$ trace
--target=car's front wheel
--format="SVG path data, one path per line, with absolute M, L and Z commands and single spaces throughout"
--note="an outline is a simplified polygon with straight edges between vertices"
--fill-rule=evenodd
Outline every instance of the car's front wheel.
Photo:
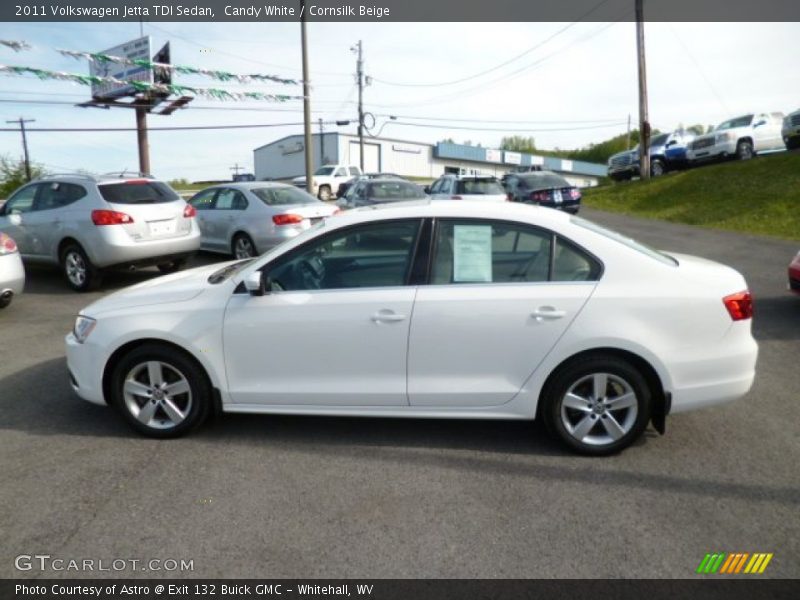
M 654 177 L 658 177 L 663 175 L 666 171 L 666 167 L 663 161 L 659 159 L 654 159 L 651 164 L 651 175 Z
M 578 452 L 587 455 L 600 456 L 616 453 L 633 443 L 643 432 L 650 418 L 651 392 L 644 376 L 629 362 L 612 355 L 592 355 L 570 362 L 560 369 L 549 382 L 543 393 L 541 414 L 549 432 Z
M 736 157 L 740 160 L 748 160 L 753 158 L 754 154 L 753 147 L 752 143 L 746 140 L 742 140 L 737 144 L 736 153 Z
M 134 429 L 147 436 L 157 438 L 167 438 L 180 436 L 199 426 L 209 415 L 211 403 L 211 387 L 203 370 L 194 360 L 179 350 L 156 344 L 146 344 L 136 348 L 122 358 L 113 370 L 111 385 L 111 400 Z
M 77 244 L 71 243 L 64 247 L 61 252 L 60 259 L 61 270 L 69 286 L 74 290 L 80 292 L 86 292 L 98 286 L 100 282 L 101 275 L 97 268 L 93 265 L 83 249 Z
M 322 201 L 328 202 L 331 198 L 331 191 L 330 187 L 326 185 L 322 185 L 319 189 L 318 194 L 318 198 Z

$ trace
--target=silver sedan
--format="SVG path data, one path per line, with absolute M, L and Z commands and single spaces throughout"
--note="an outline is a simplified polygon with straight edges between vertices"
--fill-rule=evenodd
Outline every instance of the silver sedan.
M 336 206 L 321 201 L 294 186 L 272 182 L 241 182 L 213 186 L 199 192 L 189 202 L 197 211 L 197 219 L 201 233 L 201 250 L 230 254 L 239 259 L 258 255 L 295 236 L 339 210 Z
M 0 308 L 4 308 L 9 305 L 13 297 L 20 294 L 23 289 L 25 281 L 25 274 L 21 258 L 16 245 L 13 239 L 4 233 L 0 233 Z

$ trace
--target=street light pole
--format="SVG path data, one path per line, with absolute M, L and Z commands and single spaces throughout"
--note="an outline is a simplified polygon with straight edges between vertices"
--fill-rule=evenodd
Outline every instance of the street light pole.
M 306 189 L 309 194 L 314 194 L 313 177 L 313 173 L 311 125 L 310 92 L 307 42 L 305 0 L 301 0 L 301 37 L 302 59 L 303 95 L 304 123 L 305 170 L 306 172 Z

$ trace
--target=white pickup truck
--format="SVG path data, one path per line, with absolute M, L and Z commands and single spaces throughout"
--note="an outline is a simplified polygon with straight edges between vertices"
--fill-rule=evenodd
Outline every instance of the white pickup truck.
M 320 200 L 325 201 L 331 200 L 341 184 L 355 177 L 363 175 L 359 167 L 350 165 L 324 165 L 317 169 L 313 176 L 313 192 Z M 300 176 L 292 179 L 292 185 L 306 190 L 306 176 Z
M 784 144 L 781 134 L 781 126 L 784 114 L 779 112 L 749 114 L 728 120 L 722 123 L 712 131 L 704 135 L 696 137 L 689 145 L 687 149 L 687 158 L 691 163 L 719 158 L 734 157 L 744 161 L 759 153 L 784 150 Z

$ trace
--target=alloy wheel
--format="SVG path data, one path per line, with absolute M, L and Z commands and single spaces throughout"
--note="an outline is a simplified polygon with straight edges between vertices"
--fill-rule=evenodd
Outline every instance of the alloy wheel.
M 632 430 L 637 420 L 639 402 L 633 387 L 622 377 L 609 373 L 593 373 L 579 379 L 571 385 L 561 401 L 560 417 L 563 426 L 569 435 L 582 444 L 601 447 L 615 443 Z
M 87 266 L 83 257 L 76 251 L 72 250 L 67 252 L 64 259 L 65 268 L 65 272 L 68 279 L 75 287 L 80 287 L 84 286 L 87 278 Z
M 252 241 L 247 237 L 241 236 L 236 238 L 234 245 L 234 256 L 238 259 L 252 258 L 256 253 Z
M 184 421 L 190 413 L 193 401 L 191 387 L 186 376 L 175 367 L 165 362 L 153 360 L 136 364 L 126 375 L 123 385 L 123 395 L 125 407 L 134 418 L 147 427 L 161 430 L 174 428 Z

